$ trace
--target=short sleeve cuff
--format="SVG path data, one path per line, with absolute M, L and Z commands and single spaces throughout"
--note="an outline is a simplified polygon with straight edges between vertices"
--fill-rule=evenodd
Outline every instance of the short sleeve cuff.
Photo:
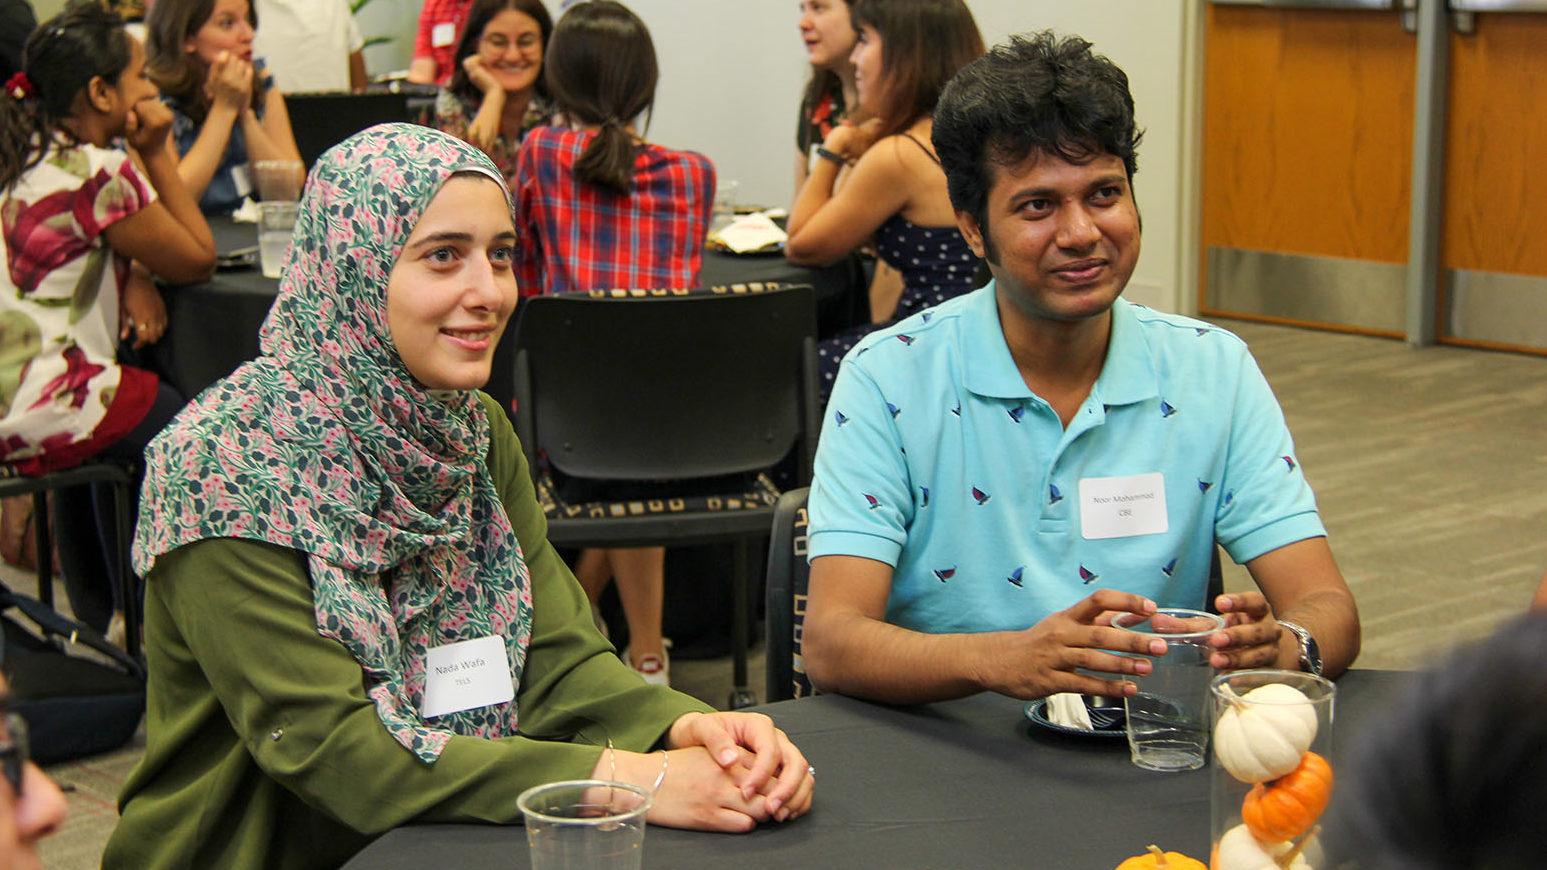
M 1231 542 L 1221 542 L 1232 559 L 1239 564 L 1243 564 L 1275 549 L 1310 538 L 1326 536 L 1326 531 L 1317 511 L 1308 511 L 1277 520 L 1268 525 L 1252 531 Z
M 810 533 L 808 540 L 808 560 L 822 556 L 839 555 L 855 556 L 874 560 L 896 567 L 901 551 L 901 543 L 882 536 L 858 532 L 836 531 L 820 531 Z

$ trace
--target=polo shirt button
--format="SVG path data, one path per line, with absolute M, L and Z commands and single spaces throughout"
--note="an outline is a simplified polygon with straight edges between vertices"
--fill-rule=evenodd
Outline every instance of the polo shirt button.
M 270 740 L 276 742 L 282 738 L 284 734 L 284 730 L 280 727 L 275 727 L 269 735 Z

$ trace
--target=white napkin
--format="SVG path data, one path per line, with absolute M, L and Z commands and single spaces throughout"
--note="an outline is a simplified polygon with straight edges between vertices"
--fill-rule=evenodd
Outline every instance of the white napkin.
M 257 223 L 259 216 L 259 208 L 251 198 L 245 197 L 239 207 L 232 212 L 231 218 L 234 223 Z
M 1055 725 L 1086 730 L 1093 730 L 1088 709 L 1082 695 L 1077 693 L 1057 693 L 1046 697 L 1046 715 L 1048 720 Z
M 787 240 L 787 234 L 774 223 L 767 213 L 760 212 L 739 217 L 729 224 L 711 235 L 711 240 L 738 254 L 754 251 L 781 244 Z

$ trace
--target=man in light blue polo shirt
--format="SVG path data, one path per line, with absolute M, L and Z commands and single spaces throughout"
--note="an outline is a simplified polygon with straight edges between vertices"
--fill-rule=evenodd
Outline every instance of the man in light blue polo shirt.
M 1093 677 L 1075 669 L 1144 675 L 1164 645 L 1109 628 L 1115 612 L 1149 613 L 1161 605 L 1201 607 L 1215 541 L 1249 570 L 1260 589 L 1218 597 L 1227 627 L 1211 639 L 1217 669 L 1278 666 L 1339 674 L 1358 653 L 1357 608 L 1336 566 L 1277 402 L 1243 342 L 1211 324 L 1152 311 L 1119 299 L 1139 256 L 1140 223 L 1131 188 L 1138 134 L 1125 74 L 1081 40 L 1043 34 L 1002 45 L 958 74 L 937 105 L 933 135 L 963 235 L 994 274 L 989 286 L 867 337 L 846 358 L 827 408 L 811 499 L 811 585 L 804 631 L 804 666 L 818 688 L 901 703 L 928 702 L 988 689 L 1028 699 L 1062 691 L 1131 696 L 1132 681 Z

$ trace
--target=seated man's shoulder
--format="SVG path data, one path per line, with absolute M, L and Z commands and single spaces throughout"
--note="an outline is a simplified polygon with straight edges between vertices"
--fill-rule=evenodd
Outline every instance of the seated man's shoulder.
M 870 362 L 877 364 L 877 368 L 891 371 L 915 361 L 923 362 L 957 350 L 964 319 L 971 316 L 970 300 L 985 290 L 980 290 L 947 301 L 868 334 L 857 342 L 847 359 L 857 361 L 866 356 L 875 355 Z
M 1216 359 L 1249 355 L 1249 350 L 1244 340 L 1229 330 L 1214 324 L 1187 316 L 1162 312 L 1137 303 L 1124 303 L 1132 313 L 1147 343 L 1159 353 L 1196 357 L 1200 359 Z

